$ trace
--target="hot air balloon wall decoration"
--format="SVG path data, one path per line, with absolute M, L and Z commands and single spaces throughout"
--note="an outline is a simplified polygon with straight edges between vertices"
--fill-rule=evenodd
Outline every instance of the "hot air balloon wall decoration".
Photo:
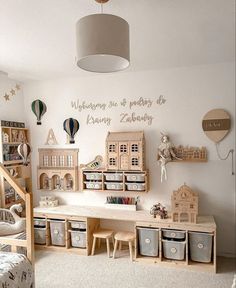
M 68 134 L 69 138 L 69 144 L 74 144 L 75 142 L 74 138 L 76 133 L 78 132 L 80 126 L 78 121 L 76 119 L 72 118 L 69 118 L 65 120 L 63 124 L 63 127 L 66 133 Z
M 231 153 L 231 164 L 232 166 L 231 175 L 235 175 L 234 170 L 234 149 L 230 149 L 225 157 L 222 157 L 219 151 L 219 144 L 226 136 L 229 132 L 231 127 L 231 120 L 230 116 L 225 110 L 221 109 L 215 109 L 208 111 L 204 116 L 202 122 L 202 128 L 207 137 L 215 143 L 217 155 L 220 160 L 227 160 Z
M 36 115 L 37 119 L 37 125 L 41 125 L 41 120 L 42 116 L 46 113 L 47 109 L 47 108 L 46 104 L 42 101 L 38 99 L 34 101 L 33 101 L 31 105 L 32 110 L 35 115 Z
M 23 165 L 28 166 L 29 162 L 29 156 L 31 152 L 31 148 L 29 144 L 27 143 L 21 143 L 18 147 L 17 149 L 18 153 L 21 157 L 23 160 Z

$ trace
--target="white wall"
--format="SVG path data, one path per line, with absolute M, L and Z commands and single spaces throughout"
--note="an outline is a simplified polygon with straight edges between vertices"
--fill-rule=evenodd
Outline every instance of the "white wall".
M 11 89 L 15 89 L 15 85 L 20 83 L 16 81 L 7 77 L 8 76 L 2 75 L 0 72 L 0 120 L 4 120 L 19 121 L 19 122 L 24 121 L 25 117 L 24 111 L 24 107 L 23 90 L 21 89 L 16 91 L 16 95 L 13 95 L 10 93 Z M 6 101 L 4 97 L 5 94 L 7 94 L 11 97 L 9 97 L 10 101 Z
M 99 154 L 104 155 L 105 147 L 105 138 L 108 131 L 144 130 L 146 139 L 146 160 L 150 173 L 150 191 L 146 194 L 141 194 L 141 208 L 149 209 L 154 203 L 160 202 L 170 209 L 170 198 L 173 191 L 185 183 L 200 193 L 200 214 L 214 215 L 218 226 L 218 253 L 225 255 L 235 254 L 235 229 L 234 224 L 235 214 L 235 177 L 231 175 L 231 162 L 218 160 L 214 144 L 204 134 L 201 127 L 202 118 L 207 111 L 216 108 L 222 108 L 228 111 L 232 117 L 232 131 L 221 144 L 221 150 L 223 154 L 235 145 L 234 123 L 235 117 L 234 63 L 221 63 L 221 64 L 172 69 L 157 71 L 148 71 L 128 73 L 119 73 L 111 75 L 99 75 L 88 77 L 29 83 L 24 86 L 25 109 L 32 137 L 33 153 L 33 173 L 35 200 L 37 202 L 42 192 L 36 192 L 36 183 L 37 149 L 44 146 L 49 128 L 53 128 L 61 147 L 79 147 L 80 151 L 79 156 L 80 163 L 87 163 Z M 97 125 L 86 125 L 86 117 L 89 112 L 79 112 L 71 108 L 71 101 L 77 99 L 96 102 L 102 102 L 110 100 L 118 101 L 124 98 L 128 100 L 136 99 L 140 97 L 151 99 L 157 98 L 162 94 L 167 100 L 165 104 L 148 109 L 138 108 L 134 112 L 141 114 L 146 113 L 151 114 L 154 118 L 151 127 L 144 123 L 125 124 L 119 122 L 120 113 L 130 109 L 120 108 L 115 108 L 102 112 L 94 112 L 93 115 L 112 117 L 112 122 L 109 127 L 103 124 Z M 160 131 L 168 132 L 174 144 L 206 146 L 208 151 L 209 161 L 205 163 L 176 163 L 168 164 L 168 181 L 160 184 L 160 169 L 156 160 L 157 148 L 160 142 Z M 55 193 L 63 203 L 83 205 L 103 205 L 107 193 L 96 192 Z M 62 127 L 63 120 L 69 117 L 78 118 L 81 126 L 76 138 L 76 145 L 65 145 L 66 137 Z M 31 102 L 38 98 L 42 99 L 47 105 L 48 111 L 43 118 L 42 126 L 36 126 L 36 120 L 30 108 Z

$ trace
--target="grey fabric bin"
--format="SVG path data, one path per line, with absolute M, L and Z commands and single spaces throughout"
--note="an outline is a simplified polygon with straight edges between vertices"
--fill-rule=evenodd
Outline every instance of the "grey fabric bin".
M 45 245 L 46 243 L 46 228 L 36 228 L 35 226 L 34 231 L 34 240 L 35 244 L 40 244 Z
M 162 229 L 162 236 L 166 238 L 171 239 L 185 240 L 185 233 L 186 235 L 185 231 L 175 230 L 168 230 Z
M 61 246 L 65 246 L 65 222 L 64 220 L 60 220 L 50 219 L 49 222 L 50 222 L 50 226 L 51 242 L 52 245 Z
M 71 246 L 73 247 L 82 248 L 86 248 L 86 232 L 77 231 L 69 230 L 69 231 L 71 234 Z
M 141 255 L 146 256 L 151 256 L 156 257 L 158 256 L 158 252 L 159 244 L 158 246 L 159 240 L 159 229 L 145 228 L 141 227 L 137 227 L 138 231 L 139 245 L 139 251 Z
M 46 227 L 46 219 L 44 218 L 34 218 L 34 226 L 41 227 L 43 228 Z
M 86 229 L 86 222 L 82 221 L 69 221 L 69 222 L 71 225 L 71 229 L 84 229 L 82 230 Z
M 176 260 L 184 260 L 185 256 L 185 252 L 186 242 L 184 241 L 178 241 L 166 240 L 162 240 L 163 248 L 163 254 L 164 258 Z
M 213 235 L 214 234 L 205 233 L 193 232 L 189 232 L 190 253 L 190 257 L 192 261 L 208 263 L 211 262 L 212 257 Z

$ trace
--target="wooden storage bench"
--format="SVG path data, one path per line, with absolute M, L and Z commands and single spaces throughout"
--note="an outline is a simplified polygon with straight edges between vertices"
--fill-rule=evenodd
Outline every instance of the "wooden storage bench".
M 175 267 L 179 267 L 196 270 L 216 272 L 216 225 L 213 216 L 199 216 L 197 219 L 197 224 L 193 223 L 182 223 L 172 222 L 171 218 L 163 219 L 153 218 L 148 211 L 124 211 L 109 209 L 102 207 L 77 206 L 61 205 L 61 206 L 49 208 L 34 208 L 34 218 L 42 218 L 46 220 L 46 245 L 35 245 L 37 248 L 73 252 L 84 255 L 90 255 L 92 246 L 93 234 L 100 226 L 100 219 L 116 220 L 131 222 L 134 224 L 134 231 L 136 236 L 135 247 L 135 261 L 139 261 L 153 263 L 157 263 L 161 265 L 171 265 Z M 56 246 L 52 245 L 50 234 L 49 219 L 60 219 L 65 221 L 65 247 Z M 79 235 L 76 239 L 71 239 L 71 231 L 73 227 L 81 228 L 83 235 Z M 139 248 L 139 237 L 142 238 L 143 246 Z M 149 245 L 151 242 L 153 253 L 149 251 Z M 149 232 L 148 229 L 154 229 L 156 233 Z M 75 240 L 73 246 L 71 244 L 71 240 Z M 83 244 L 86 240 L 86 245 Z

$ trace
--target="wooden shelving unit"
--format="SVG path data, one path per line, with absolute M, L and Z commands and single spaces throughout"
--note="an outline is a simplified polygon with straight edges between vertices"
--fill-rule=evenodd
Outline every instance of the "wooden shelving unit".
M 19 184 L 28 192 L 32 191 L 31 170 L 31 165 L 25 166 L 23 165 L 23 161 L 17 151 L 17 147 L 24 142 L 30 143 L 30 136 L 29 129 L 22 127 L 15 127 L 1 126 L 0 129 L 1 134 L 0 141 L 0 162 L 7 168 L 10 173 L 14 173 L 16 175 L 14 177 Z M 20 197 L 11 186 L 7 183 L 2 176 L 0 179 L 0 206 L 4 208 L 8 208 L 14 204 L 23 203 L 23 201 Z M 18 124 L 15 122 L 8 122 L 9 124 L 13 123 Z M 25 123 L 17 123 L 23 125 Z
M 149 190 L 148 171 L 113 171 L 101 169 L 95 170 L 84 169 L 80 169 L 80 190 L 85 191 L 108 192 L 126 192 L 124 193 L 131 192 L 148 192 Z

